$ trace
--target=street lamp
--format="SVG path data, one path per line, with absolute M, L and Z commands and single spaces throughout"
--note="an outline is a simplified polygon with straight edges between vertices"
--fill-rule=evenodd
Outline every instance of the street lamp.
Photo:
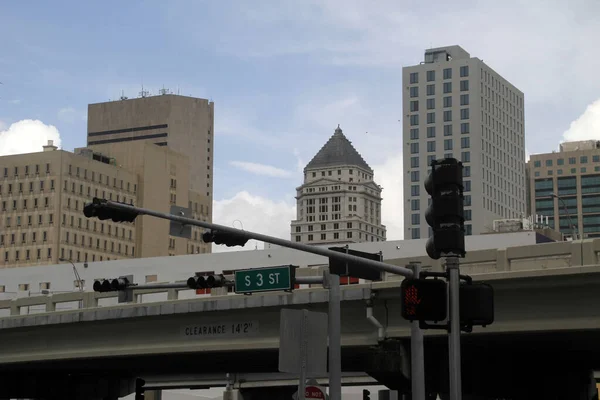
M 577 239 L 577 228 L 575 224 L 573 224 L 573 222 L 569 213 L 566 203 L 562 197 L 555 193 L 551 193 L 551 196 L 557 198 L 561 203 L 567 216 L 570 226 L 571 224 L 572 235 L 572 239 L 575 240 Z M 559 218 L 559 231 L 560 229 L 560 216 Z
M 73 260 L 63 258 L 59 258 L 59 261 L 64 262 L 68 262 L 72 265 L 74 274 L 76 278 L 80 292 L 83 292 L 83 281 L 82 281 L 75 265 L 72 261 Z M 82 300 L 80 300 L 79 303 L 79 307 L 81 310 L 82 306 Z

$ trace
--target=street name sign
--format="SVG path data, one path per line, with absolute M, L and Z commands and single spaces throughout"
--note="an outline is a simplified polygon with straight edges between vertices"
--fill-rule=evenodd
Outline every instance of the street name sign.
M 257 292 L 278 291 L 288 291 L 294 289 L 295 266 L 288 265 L 277 266 L 243 270 L 235 271 L 235 293 L 242 294 L 248 294 Z

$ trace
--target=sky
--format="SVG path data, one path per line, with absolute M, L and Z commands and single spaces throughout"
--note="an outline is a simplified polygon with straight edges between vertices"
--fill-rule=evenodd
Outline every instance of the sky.
M 290 221 L 295 218 L 295 188 L 302 183 L 302 169 L 333 133 L 338 124 L 375 172 L 375 181 L 383 187 L 382 219 L 388 230 L 388 239 L 403 239 L 401 67 L 421 63 L 426 48 L 458 44 L 486 63 L 525 93 L 526 148 L 528 154 L 555 151 L 562 140 L 600 139 L 600 54 L 593 45 L 600 36 L 600 1 L 508 0 L 501 2 L 465 0 L 448 1 L 379 0 L 375 2 L 352 0 L 203 1 L 199 0 L 82 2 L 56 0 L 51 4 L 39 3 L 34 7 L 24 2 L 1 2 L 0 11 L 0 155 L 39 151 L 48 138 L 67 150 L 86 145 L 86 104 L 117 99 L 121 94 L 135 98 L 143 88 L 156 95 L 163 86 L 179 94 L 211 99 L 215 104 L 214 222 L 289 239 Z M 245 248 L 263 247 L 252 240 Z

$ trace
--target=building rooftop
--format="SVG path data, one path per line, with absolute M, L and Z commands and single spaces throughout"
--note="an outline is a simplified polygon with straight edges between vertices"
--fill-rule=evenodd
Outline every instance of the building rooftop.
M 354 166 L 364 169 L 372 173 L 372 170 L 366 162 L 343 133 L 341 127 L 340 129 L 339 124 L 334 133 L 326 143 L 306 166 L 304 170 L 311 169 L 317 169 L 330 167 L 347 165 Z

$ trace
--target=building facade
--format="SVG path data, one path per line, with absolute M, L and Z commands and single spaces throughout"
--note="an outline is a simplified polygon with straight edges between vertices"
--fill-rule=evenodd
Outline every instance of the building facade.
M 589 141 L 567 142 L 560 145 L 559 152 L 531 155 L 528 165 L 530 209 L 533 213 L 547 216 L 549 226 L 563 233 L 566 237 L 587 238 L 600 237 L 600 141 L 591 140 Z
M 309 244 L 336 244 L 383 241 L 386 239 L 386 228 L 381 222 L 381 196 L 382 188 L 374 182 L 374 172 L 352 145 L 338 126 L 333 135 L 304 169 L 304 183 L 296 189 L 297 217 L 291 224 L 291 240 Z
M 214 128 L 214 103 L 204 99 L 168 94 L 92 104 L 88 105 L 88 123 L 87 146 L 91 148 L 102 145 L 106 153 L 118 158 L 122 144 L 146 142 L 166 147 L 187 157 L 189 161 L 189 187 L 191 191 L 204 195 L 212 201 Z
M 423 216 L 428 205 L 428 195 L 424 189 L 423 183 L 430 170 L 431 160 L 450 157 L 460 159 L 464 164 L 465 226 L 467 235 L 491 232 L 494 219 L 524 217 L 526 210 L 526 193 L 524 127 L 524 98 L 523 93 L 479 59 L 472 56 L 458 45 L 426 50 L 424 63 L 403 68 L 403 121 L 404 215 L 405 237 L 415 239 L 428 237 L 431 231 Z

